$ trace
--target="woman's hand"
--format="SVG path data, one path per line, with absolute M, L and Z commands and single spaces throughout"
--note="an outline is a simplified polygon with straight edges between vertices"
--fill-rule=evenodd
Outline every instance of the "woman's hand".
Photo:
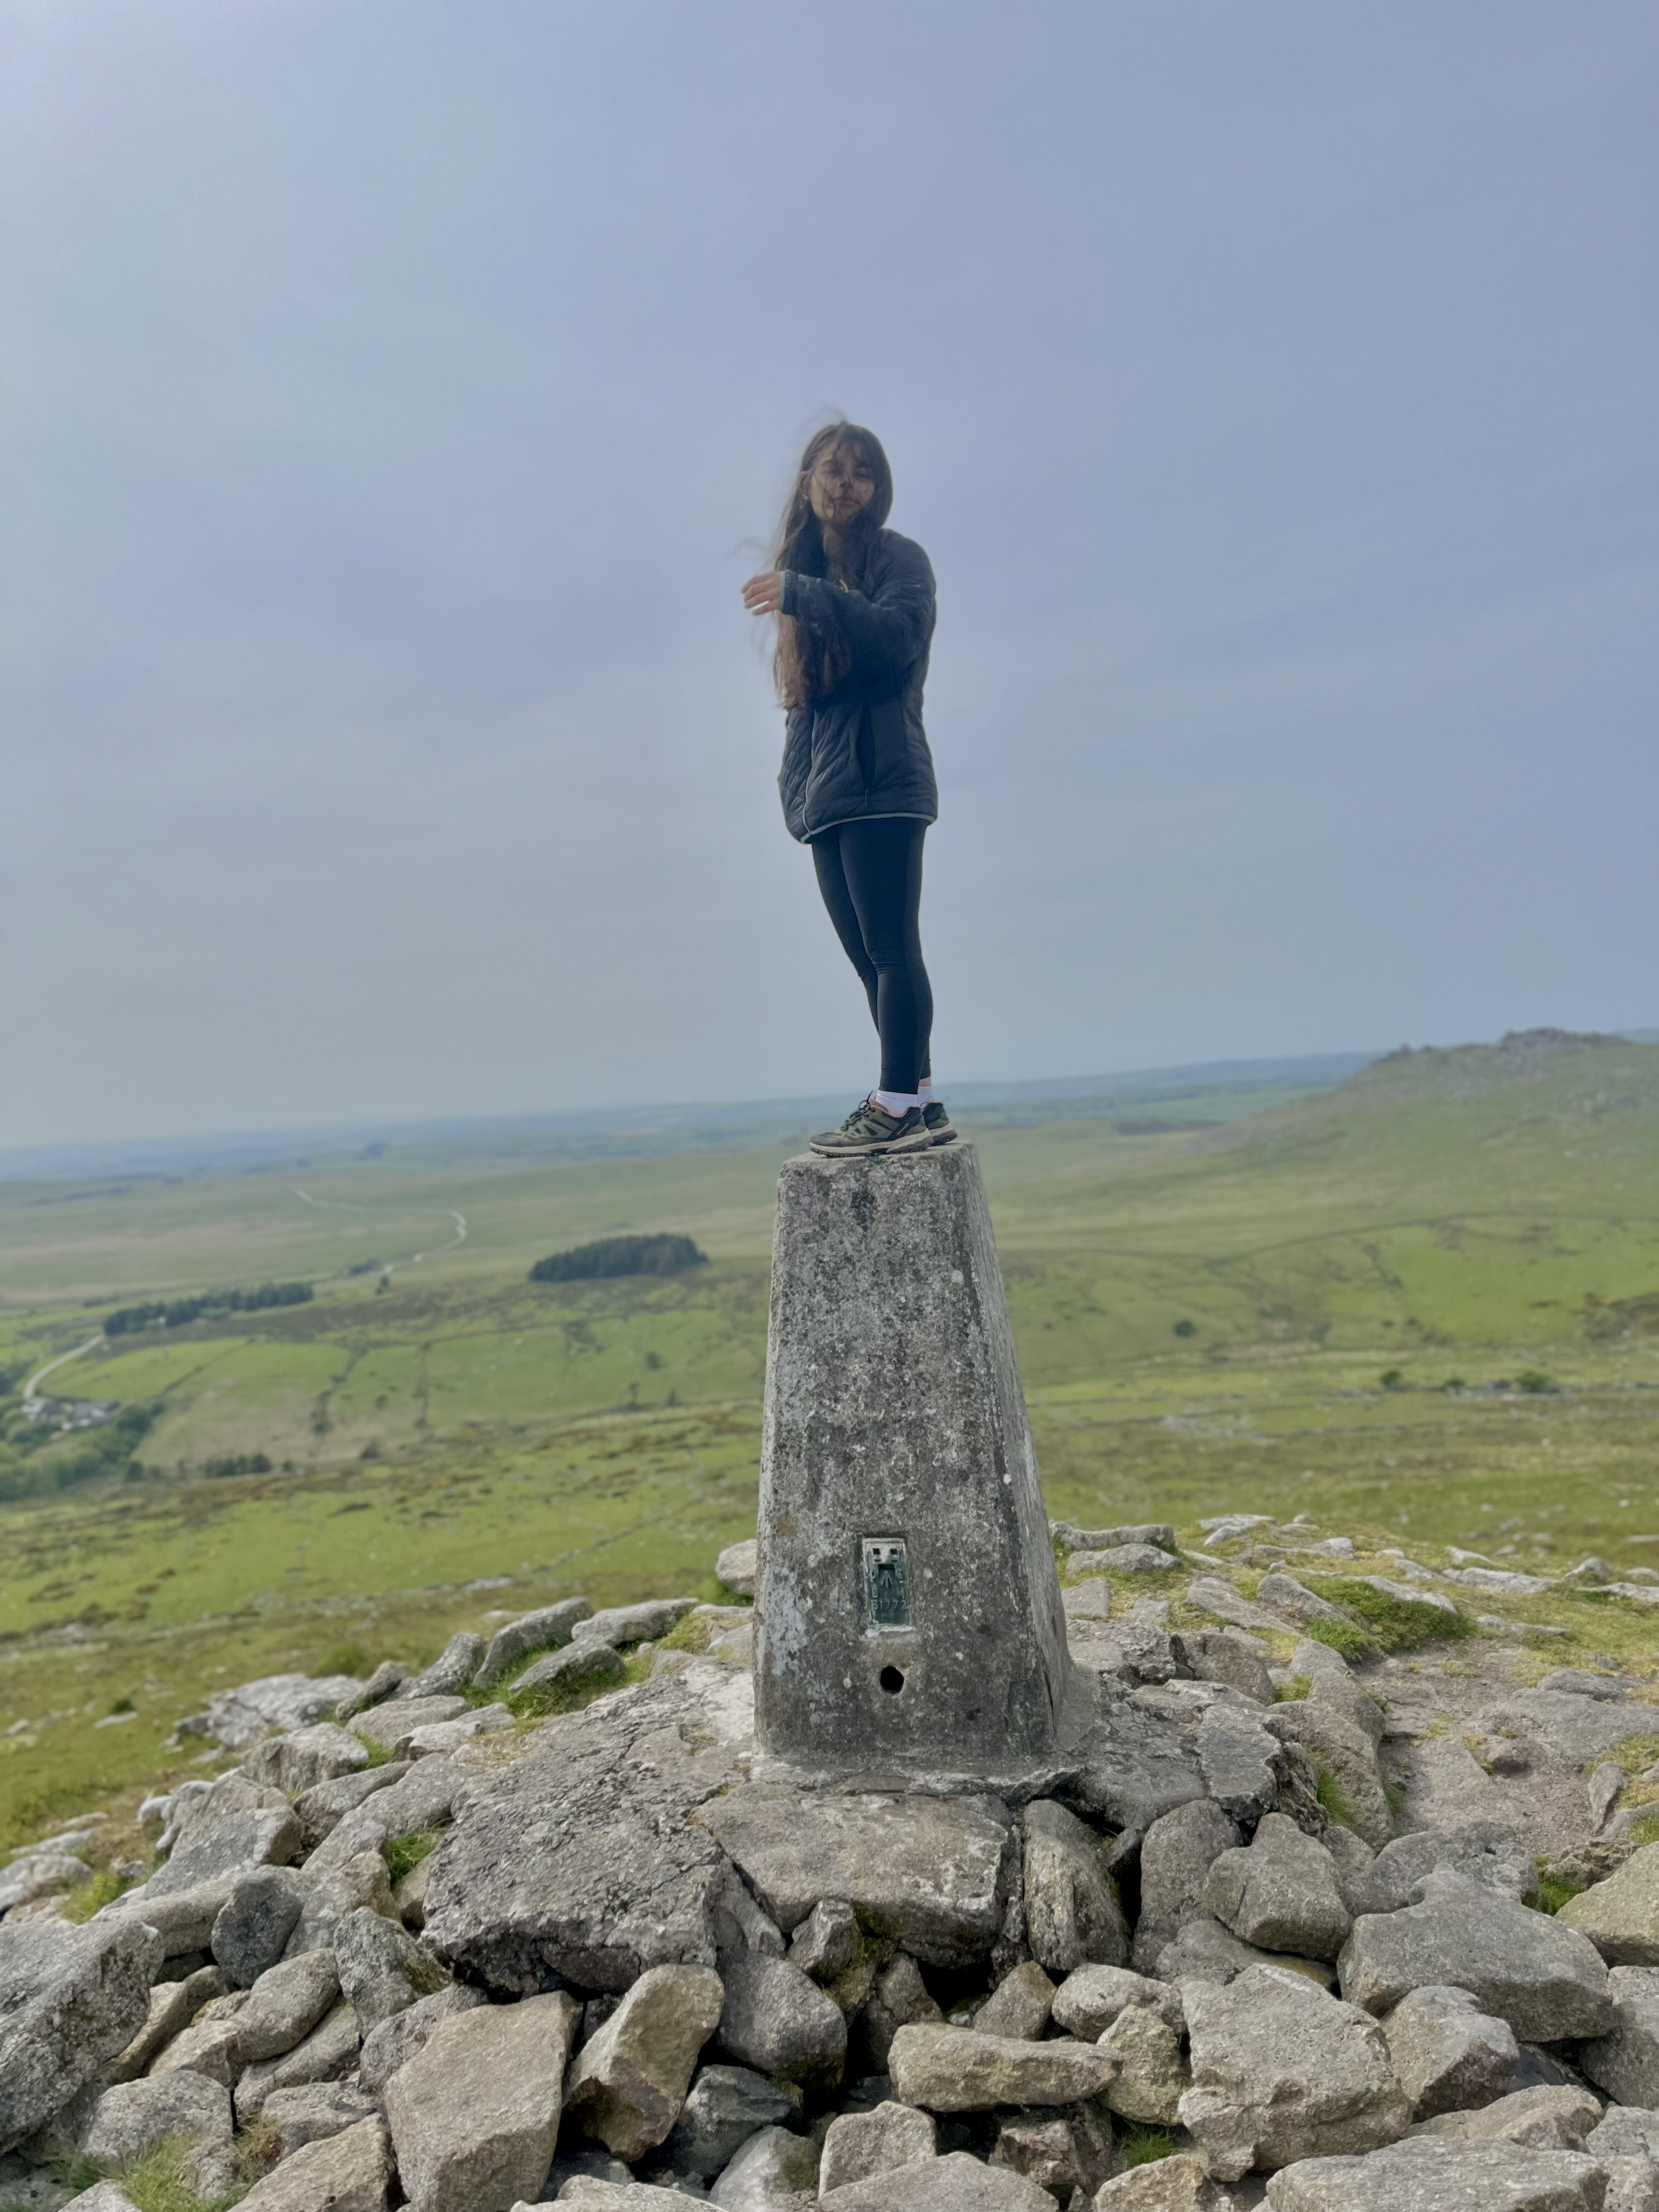
M 769 570 L 751 577 L 742 587 L 742 595 L 744 605 L 752 614 L 758 616 L 778 612 L 780 607 L 781 580 L 780 572 Z

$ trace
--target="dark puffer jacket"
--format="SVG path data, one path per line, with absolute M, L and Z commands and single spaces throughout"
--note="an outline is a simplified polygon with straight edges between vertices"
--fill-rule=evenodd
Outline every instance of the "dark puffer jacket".
M 780 787 L 787 826 L 800 842 L 849 820 L 902 815 L 932 822 L 938 815 L 937 787 L 921 711 L 935 613 L 935 585 L 930 563 L 922 547 L 890 529 L 879 536 L 869 595 L 793 571 L 783 572 L 780 609 L 820 638 L 837 630 L 851 647 L 852 668 L 834 690 L 810 706 L 789 710 Z

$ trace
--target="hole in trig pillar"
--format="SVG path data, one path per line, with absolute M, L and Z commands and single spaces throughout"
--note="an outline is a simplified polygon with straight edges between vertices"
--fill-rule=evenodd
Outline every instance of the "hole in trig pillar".
M 879 1686 L 884 1692 L 896 1695 L 902 1692 L 904 1686 L 905 1678 L 902 1671 L 895 1666 L 888 1665 L 881 1669 L 878 1678 Z
M 907 1548 L 904 1539 L 866 1537 L 861 1545 L 866 1632 L 910 1628 L 912 1620 Z

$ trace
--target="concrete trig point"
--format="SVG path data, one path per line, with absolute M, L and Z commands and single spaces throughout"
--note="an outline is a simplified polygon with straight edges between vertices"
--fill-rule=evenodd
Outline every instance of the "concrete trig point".
M 1059 1742 L 1072 1675 L 1058 1582 L 975 1149 L 959 1143 L 921 1152 L 853 1161 L 793 1158 L 781 1170 L 775 1239 L 762 1468 L 755 1667 L 757 1736 L 763 1753 L 814 1772 L 930 1769 L 995 1777 L 1042 1760 Z

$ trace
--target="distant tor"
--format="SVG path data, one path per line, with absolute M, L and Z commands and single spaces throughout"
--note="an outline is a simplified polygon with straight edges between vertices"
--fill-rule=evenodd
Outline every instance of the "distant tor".
M 708 1258 L 690 1237 L 676 1233 L 619 1235 L 550 1255 L 532 1267 L 528 1279 L 539 1282 L 577 1280 L 641 1275 L 668 1275 L 705 1263 Z

